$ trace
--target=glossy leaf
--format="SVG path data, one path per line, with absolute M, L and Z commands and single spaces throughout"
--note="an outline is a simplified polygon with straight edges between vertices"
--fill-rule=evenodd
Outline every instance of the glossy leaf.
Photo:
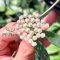
M 49 31 L 55 31 L 59 29 L 60 29 L 60 25 L 57 21 L 56 23 L 52 24 L 48 30 Z
M 48 31 L 47 30 L 46 35 L 47 39 L 52 43 L 56 45 L 58 47 L 60 47 L 60 31 L 59 31 L 56 33 Z
M 35 48 L 35 59 L 33 60 L 50 60 L 49 57 L 49 56 L 46 50 L 40 41 L 38 39 L 37 44 L 37 46 Z
M 0 0 L 0 12 L 4 11 L 5 9 L 5 5 L 4 0 Z

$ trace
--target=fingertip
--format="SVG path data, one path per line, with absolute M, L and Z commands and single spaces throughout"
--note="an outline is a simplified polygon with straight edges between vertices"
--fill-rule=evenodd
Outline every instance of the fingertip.
M 49 14 L 41 20 L 44 20 L 51 25 L 54 21 L 55 22 L 58 16 L 58 13 L 54 11 L 50 11 L 52 12 L 49 12 Z
M 31 44 L 25 41 L 21 41 L 21 43 L 20 43 L 18 51 L 14 59 L 14 60 L 18 60 L 16 59 L 21 60 L 32 60 L 34 56 L 34 49 L 31 45 Z

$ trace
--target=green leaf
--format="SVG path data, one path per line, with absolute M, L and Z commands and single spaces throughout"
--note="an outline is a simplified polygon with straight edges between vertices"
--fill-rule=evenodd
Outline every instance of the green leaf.
M 60 48 L 60 31 L 59 31 L 56 33 L 48 31 L 46 31 L 46 37 L 50 42 L 54 44 L 58 47 Z
M 57 23 L 52 24 L 48 30 L 49 31 L 54 31 L 58 29 L 60 29 L 60 24 L 56 22 Z
M 0 0 L 0 12 L 4 11 L 5 9 L 5 5 L 4 0 Z
M 50 56 L 50 60 L 60 60 L 60 55 L 55 55 L 57 56 Z
M 10 15 L 14 14 L 18 12 L 18 7 L 14 6 L 11 6 L 11 10 L 8 6 L 6 13 L 4 14 L 9 15 Z
M 50 44 L 46 49 L 48 53 L 49 54 L 53 54 L 60 51 L 60 49 L 54 45 L 52 44 Z
M 46 50 L 40 41 L 38 39 L 37 44 L 37 46 L 35 48 L 35 56 L 34 60 L 50 60 L 49 57 L 49 56 Z

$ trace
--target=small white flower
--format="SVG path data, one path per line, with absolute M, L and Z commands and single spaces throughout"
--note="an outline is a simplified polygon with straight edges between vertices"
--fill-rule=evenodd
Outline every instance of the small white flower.
M 30 28 L 27 28 L 24 30 L 28 33 L 30 30 Z
M 28 14 L 27 10 L 25 10 L 24 9 L 23 14 Z
M 28 23 L 28 27 L 32 27 L 32 23 Z
M 20 22 L 20 24 L 23 24 L 24 22 L 23 18 Z
M 38 32 L 38 28 L 34 28 L 34 31 L 37 32 Z
M 35 19 L 35 21 L 36 23 L 40 22 L 40 19 L 36 18 L 38 19 Z
M 24 23 L 23 26 L 25 29 L 27 27 L 27 23 Z
M 32 39 L 28 39 L 28 42 L 32 44 L 33 42 L 33 40 Z
M 38 44 L 36 42 L 32 42 L 32 46 L 36 46 Z
M 38 29 L 38 33 L 41 33 L 42 31 L 42 29 Z
M 45 20 L 41 20 L 41 23 L 44 24 L 47 22 Z
M 38 24 L 33 24 L 33 28 L 35 28 L 37 25 Z
M 37 13 L 35 17 L 36 18 L 40 18 L 40 14 Z
M 35 33 L 34 31 L 30 31 L 29 34 L 32 35 Z
M 17 24 L 20 24 L 21 22 L 21 20 L 19 20 L 18 19 Z
M 33 15 L 35 18 L 39 18 L 40 16 L 40 14 L 36 12 L 34 12 Z
M 27 39 L 31 39 L 32 35 L 28 34 L 27 37 Z
M 28 16 L 27 12 L 26 14 L 25 12 L 23 15 L 24 18 L 27 18 Z
M 23 36 L 27 36 L 27 33 L 25 32 L 24 31 Z
M 26 17 L 25 22 L 28 23 L 29 21 L 28 17 L 27 19 Z
M 37 40 L 37 36 L 33 36 L 32 40 L 33 38 L 33 40 Z
M 32 16 L 33 15 L 35 17 L 37 13 L 38 12 L 33 12 Z
M 38 22 L 37 25 L 37 27 L 40 27 L 40 22 Z
M 24 25 L 19 25 L 19 28 L 22 28 L 23 26 Z
M 47 30 L 49 28 L 49 24 L 47 22 L 45 25 L 40 28 L 43 30 Z
M 36 34 L 37 38 L 40 38 L 40 33 L 38 33 Z
M 24 37 L 25 36 L 20 35 L 20 39 L 22 39 L 23 41 Z
M 31 23 L 34 23 L 35 19 L 33 18 L 31 18 L 30 22 L 31 20 Z
M 19 20 L 23 19 L 23 15 L 21 15 L 20 17 L 19 15 Z
M 45 37 L 45 33 L 41 33 L 41 38 L 44 38 Z
M 26 30 L 23 28 L 21 28 L 21 32 L 24 32 Z
M 27 37 L 24 37 L 24 40 L 27 41 L 28 40 Z
M 28 14 L 28 18 L 31 19 L 32 17 L 31 13 L 29 16 Z

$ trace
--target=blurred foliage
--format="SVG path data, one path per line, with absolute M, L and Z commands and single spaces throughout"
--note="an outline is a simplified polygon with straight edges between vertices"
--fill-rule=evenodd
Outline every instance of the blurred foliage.
M 37 42 L 37 46 L 35 48 L 35 55 L 34 60 L 50 60 L 49 56 L 45 48 L 39 40 L 35 41 Z
M 0 0 L 0 18 L 2 21 L 1 23 L 3 23 L 1 24 L 0 25 L 1 27 L 5 25 L 4 24 L 6 24 L 8 22 L 12 21 L 16 21 L 21 14 L 22 14 L 24 10 L 26 10 L 30 13 L 32 13 L 34 11 L 38 11 L 39 13 L 43 13 L 43 10 L 44 12 L 47 8 L 47 7 L 44 1 L 42 0 Z M 3 22 L 4 21 L 2 20 L 7 21 L 5 22 Z
M 18 18 L 21 14 L 23 14 L 23 11 L 25 11 L 25 10 L 30 13 L 34 12 L 34 11 L 37 11 L 41 14 L 48 8 L 48 5 L 45 4 L 44 0 L 0 0 L 0 28 L 6 25 L 5 24 L 10 22 L 14 22 L 18 20 Z M 53 42 L 54 44 L 60 47 L 60 23 L 58 19 L 57 22 L 51 25 L 50 28 L 48 30 L 49 31 L 49 34 L 51 34 L 50 32 L 53 32 L 52 35 L 49 35 L 50 37 L 48 39 L 49 39 L 49 42 L 51 40 L 51 42 Z M 58 47 L 52 45 L 47 48 L 47 50 L 50 55 L 50 58 L 51 60 L 60 60 L 60 49 Z M 43 52 L 47 52 L 45 50 L 43 51 L 41 50 L 42 55 L 40 54 L 42 57 L 40 60 L 44 60 L 42 58 L 44 58 L 44 55 L 43 55 L 44 53 Z M 46 49 L 44 47 L 42 47 L 40 45 L 41 49 Z M 35 56 L 35 60 L 39 60 L 37 59 L 37 55 Z M 58 54 L 55 55 L 55 54 L 52 54 L 52 53 L 55 53 L 58 52 Z M 46 55 L 47 56 L 48 54 Z M 54 51 L 56 51 L 54 52 Z M 54 34 L 55 34 L 55 35 Z M 52 35 L 53 35 L 53 36 Z M 57 36 L 58 35 L 58 36 Z M 50 51 L 50 52 L 49 51 Z M 43 56 L 42 55 L 43 55 Z

